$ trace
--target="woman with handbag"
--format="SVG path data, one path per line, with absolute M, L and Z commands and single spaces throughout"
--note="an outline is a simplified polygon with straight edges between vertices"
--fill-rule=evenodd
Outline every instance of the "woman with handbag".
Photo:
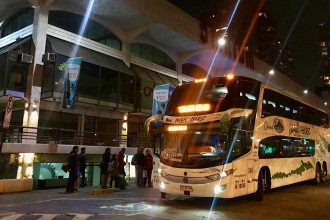
M 73 190 L 76 190 L 74 186 L 76 181 L 80 174 L 78 175 L 77 176 L 77 172 L 79 172 L 78 167 L 79 169 L 79 163 L 77 153 L 79 149 L 79 147 L 77 146 L 73 146 L 73 148 L 68 158 L 68 168 L 69 176 L 66 189 L 66 192 L 71 193 L 75 191 Z
M 106 189 L 107 188 L 107 184 L 109 177 L 108 167 L 110 162 L 111 152 L 111 148 L 106 148 L 105 151 L 102 156 L 102 161 L 100 165 L 101 171 L 101 187 L 102 189 Z
M 118 188 L 119 186 L 119 175 L 120 171 L 119 167 L 118 156 L 115 154 L 114 153 L 111 157 L 111 162 L 109 166 L 108 172 L 110 173 L 110 188 L 112 188 L 112 184 L 114 180 L 114 188 Z

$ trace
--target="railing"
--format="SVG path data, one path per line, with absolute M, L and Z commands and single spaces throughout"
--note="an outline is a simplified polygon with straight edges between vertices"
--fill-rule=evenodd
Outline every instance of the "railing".
M 3 142 L 10 143 L 22 143 L 30 141 L 36 141 L 37 144 L 47 144 L 51 143 L 58 144 L 79 145 L 94 146 L 107 146 L 118 147 L 122 145 L 126 145 L 128 147 L 136 147 L 139 145 L 146 147 L 151 147 L 150 138 L 143 135 L 121 135 L 109 133 L 95 132 L 87 132 L 89 131 L 82 132 L 76 131 L 78 130 L 41 127 L 30 127 L 14 126 L 10 126 L 9 129 L 4 130 L 0 133 Z

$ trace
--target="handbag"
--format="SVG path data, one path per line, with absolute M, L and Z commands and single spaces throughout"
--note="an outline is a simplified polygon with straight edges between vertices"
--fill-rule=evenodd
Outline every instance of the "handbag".
M 75 170 L 75 175 L 76 177 L 80 177 L 80 167 L 78 166 Z
M 143 170 L 143 178 L 147 178 L 147 170 Z
M 61 169 L 65 172 L 67 172 L 69 169 L 68 163 L 64 163 L 61 167 Z

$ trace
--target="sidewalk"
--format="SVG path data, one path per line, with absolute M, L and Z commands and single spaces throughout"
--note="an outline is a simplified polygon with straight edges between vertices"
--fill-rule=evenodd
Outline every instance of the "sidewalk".
M 129 198 L 160 198 L 160 194 L 158 189 L 152 188 L 138 188 L 135 183 L 130 183 L 126 188 L 126 190 L 115 191 L 110 193 L 106 193 L 98 195 L 92 195 L 91 192 L 95 190 L 101 190 L 100 186 L 93 186 L 81 187 L 73 193 L 66 193 L 64 188 L 51 189 L 37 190 L 27 192 L 23 192 L 6 194 L 0 194 L 0 207 L 6 207 L 11 206 L 17 204 L 31 203 L 35 202 L 55 200 L 68 198 L 73 199 L 94 199 Z

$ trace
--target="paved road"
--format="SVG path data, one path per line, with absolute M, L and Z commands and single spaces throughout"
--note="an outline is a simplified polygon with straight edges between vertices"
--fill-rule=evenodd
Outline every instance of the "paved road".
M 76 220 L 113 219 L 180 219 L 198 220 L 205 219 L 320 219 L 330 219 L 329 209 L 330 199 L 330 180 L 324 184 L 314 186 L 307 182 L 294 185 L 273 190 L 270 194 L 266 195 L 264 201 L 257 202 L 247 196 L 233 199 L 220 199 L 214 200 L 210 198 L 195 198 L 183 196 L 174 196 L 168 195 L 166 199 L 161 199 L 158 190 L 148 188 L 142 189 L 130 186 L 124 191 L 95 196 L 89 193 L 96 188 L 90 187 L 86 187 L 73 194 L 65 194 L 63 189 L 41 190 L 22 193 L 0 195 L 0 220 L 30 220 L 34 219 L 45 220 L 61 220 L 72 219 Z

